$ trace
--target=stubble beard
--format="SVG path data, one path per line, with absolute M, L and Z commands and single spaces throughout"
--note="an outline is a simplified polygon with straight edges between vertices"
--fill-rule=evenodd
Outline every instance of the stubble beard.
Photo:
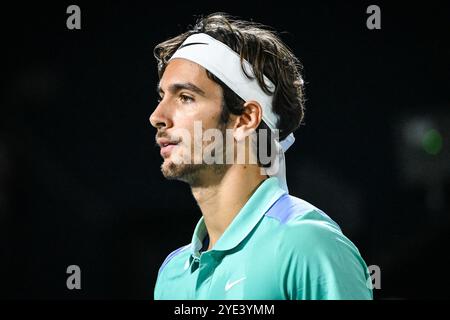
M 161 171 L 165 178 L 169 180 L 179 180 L 187 183 L 192 187 L 204 186 L 207 180 L 208 182 L 220 180 L 228 170 L 230 166 L 229 164 L 208 164 L 204 162 L 202 157 L 202 163 L 198 164 L 186 163 L 174 163 L 171 159 L 166 159 L 161 166 Z M 214 142 L 203 142 L 203 151 L 210 144 Z M 223 138 L 225 136 L 225 127 L 221 128 Z M 222 150 L 222 159 L 225 159 L 225 150 Z

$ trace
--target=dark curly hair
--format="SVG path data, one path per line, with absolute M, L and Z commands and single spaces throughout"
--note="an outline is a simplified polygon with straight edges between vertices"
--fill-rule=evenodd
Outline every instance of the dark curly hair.
M 280 141 L 299 127 L 304 117 L 304 86 L 300 71 L 302 67 L 300 62 L 288 47 L 283 43 L 275 32 L 260 24 L 236 19 L 224 13 L 214 13 L 204 17 L 198 18 L 195 25 L 188 31 L 157 45 L 154 50 L 154 55 L 158 62 L 158 74 L 161 79 L 170 58 L 184 41 L 191 35 L 198 33 L 204 33 L 224 43 L 239 54 L 241 58 L 247 60 L 253 67 L 254 75 L 263 91 L 269 94 L 273 94 L 273 110 L 279 117 L 278 127 Z M 244 101 L 215 76 L 207 71 L 208 77 L 220 85 L 223 90 L 223 101 L 222 120 L 227 123 L 230 113 L 237 115 L 242 114 Z M 275 87 L 274 92 L 270 91 L 263 79 L 264 75 L 271 80 Z M 269 128 L 262 120 L 258 129 Z M 246 72 L 244 66 L 242 71 Z

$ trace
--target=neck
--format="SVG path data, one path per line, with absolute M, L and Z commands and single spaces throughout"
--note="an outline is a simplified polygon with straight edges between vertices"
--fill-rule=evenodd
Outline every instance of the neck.
M 201 184 L 191 188 L 194 197 L 202 212 L 209 237 L 209 245 L 208 250 L 210 250 L 225 231 L 232 221 L 254 192 L 268 176 L 260 174 L 260 168 L 256 165 L 232 165 L 222 177 L 213 177 L 209 174 L 208 183 Z

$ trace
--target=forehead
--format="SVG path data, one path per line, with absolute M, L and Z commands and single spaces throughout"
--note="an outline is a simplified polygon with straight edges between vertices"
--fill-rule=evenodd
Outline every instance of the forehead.
M 168 63 L 162 76 L 160 82 L 160 86 L 163 90 L 173 84 L 178 83 L 191 83 L 195 85 L 204 91 L 207 95 L 210 94 L 214 95 L 221 92 L 220 86 L 215 82 L 208 78 L 206 71 L 206 69 L 198 64 L 188 60 L 180 58 L 175 58 Z

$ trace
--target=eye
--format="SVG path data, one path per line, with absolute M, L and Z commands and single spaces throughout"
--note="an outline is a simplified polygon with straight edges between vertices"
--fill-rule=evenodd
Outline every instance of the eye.
M 187 95 L 183 94 L 181 94 L 180 97 L 181 102 L 184 103 L 190 103 L 194 101 L 195 100 L 191 97 Z

